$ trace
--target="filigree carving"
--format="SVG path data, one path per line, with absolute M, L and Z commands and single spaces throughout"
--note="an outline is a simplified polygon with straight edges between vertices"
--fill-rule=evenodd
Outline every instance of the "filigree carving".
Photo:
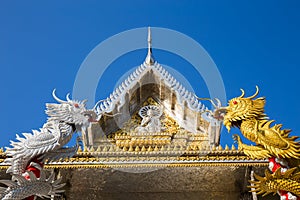
M 161 132 L 162 127 L 161 126 L 160 118 L 162 114 L 162 110 L 157 106 L 149 105 L 150 106 L 145 106 L 140 109 L 139 114 L 143 119 L 142 120 L 140 126 L 137 127 L 136 130 L 139 133 L 156 133 Z

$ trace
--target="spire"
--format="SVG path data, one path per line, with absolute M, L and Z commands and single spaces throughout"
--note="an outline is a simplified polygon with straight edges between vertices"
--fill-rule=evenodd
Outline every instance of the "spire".
M 149 66 L 153 64 L 154 64 L 154 58 L 152 56 L 152 45 L 151 30 L 149 26 L 148 29 L 148 52 L 147 56 L 145 60 L 145 63 Z

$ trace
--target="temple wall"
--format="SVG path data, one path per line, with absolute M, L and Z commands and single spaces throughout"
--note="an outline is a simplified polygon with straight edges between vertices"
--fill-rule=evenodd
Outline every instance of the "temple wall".
M 159 200 L 208 200 L 248 200 L 252 199 L 247 187 L 249 174 L 250 172 L 249 167 L 229 166 L 203 166 L 201 167 L 170 167 L 157 169 L 153 168 L 121 168 L 117 169 L 109 168 L 72 168 L 64 169 L 62 168 L 54 170 L 64 179 L 61 181 L 66 183 L 64 196 L 56 199 L 75 200 L 130 200 L 150 200 L 154 199 Z M 269 195 L 263 198 L 259 197 L 258 199 L 266 200 L 271 199 L 275 200 L 280 198 L 276 195 Z M 266 167 L 253 167 L 256 173 L 262 174 Z M 9 177 L 3 169 L 0 173 L 0 179 L 8 179 Z

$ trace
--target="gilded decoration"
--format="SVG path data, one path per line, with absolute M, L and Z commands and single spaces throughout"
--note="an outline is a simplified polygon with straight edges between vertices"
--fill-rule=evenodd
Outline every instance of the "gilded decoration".
M 233 145 L 230 149 L 227 145 L 223 148 L 220 146 L 209 151 L 186 151 L 162 149 L 160 152 L 160 156 L 156 156 L 158 152 L 152 149 L 146 152 L 141 151 L 137 152 L 133 151 L 129 152 L 122 149 L 115 148 L 114 151 L 107 148 L 99 149 L 83 149 L 79 148 L 77 153 L 74 157 L 61 159 L 54 161 L 45 161 L 45 169 L 62 168 L 124 168 L 147 167 L 188 167 L 211 166 L 268 166 L 267 160 L 261 159 L 256 159 L 254 160 L 247 156 L 241 151 L 237 150 Z M 2 152 L 0 161 L 0 170 L 5 170 L 10 166 L 3 162 L 6 157 L 5 152 Z
M 169 150 L 167 151 L 177 152 L 196 151 L 209 149 L 208 140 L 208 135 L 203 133 L 192 133 L 180 127 L 178 123 L 164 112 L 163 111 L 163 107 L 156 102 L 151 96 L 142 104 L 140 109 L 133 113 L 130 120 L 124 123 L 123 127 L 107 137 L 112 142 L 110 146 L 102 147 L 105 150 L 115 151 L 119 149 L 130 152 L 143 152 L 145 153 Z M 147 112 L 151 111 L 157 116 L 152 117 L 147 116 Z M 116 147 L 113 146 L 115 143 Z
M 266 195 L 270 193 L 278 193 L 281 198 L 290 200 L 299 199 L 300 191 L 300 174 L 299 170 L 300 148 L 300 144 L 297 136 L 290 136 L 291 130 L 285 129 L 281 129 L 282 124 L 276 124 L 272 126 L 273 120 L 269 120 L 269 117 L 264 113 L 265 101 L 265 97 L 256 97 L 259 93 L 259 89 L 256 85 L 256 92 L 251 96 L 245 98 L 245 92 L 241 89 L 242 93 L 240 96 L 229 100 L 227 107 L 221 107 L 216 110 L 217 115 L 222 115 L 217 117 L 223 118 L 223 122 L 229 132 L 232 126 L 239 128 L 244 137 L 256 144 L 256 146 L 244 144 L 239 135 L 235 134 L 233 137 L 237 141 L 239 150 L 244 152 L 248 156 L 253 159 L 269 159 L 269 170 L 266 170 L 265 177 L 255 175 L 257 181 L 251 181 L 252 192 L 256 192 L 260 194 Z

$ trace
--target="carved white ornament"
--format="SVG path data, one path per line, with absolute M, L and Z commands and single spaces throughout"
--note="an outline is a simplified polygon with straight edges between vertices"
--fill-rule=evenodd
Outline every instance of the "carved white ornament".
M 0 187 L 0 199 L 7 200 L 19 200 L 33 195 L 42 197 L 51 198 L 51 195 L 58 196 L 58 193 L 65 191 L 60 189 L 65 184 L 60 184 L 60 179 L 54 181 L 54 174 L 47 179 L 43 173 L 42 166 L 45 160 L 50 161 L 73 156 L 77 151 L 79 144 L 72 148 L 67 148 L 63 146 L 68 143 L 73 135 L 77 131 L 86 130 L 89 125 L 97 118 L 97 116 L 94 110 L 87 110 L 85 106 L 85 101 L 79 101 L 71 100 L 67 94 L 67 102 L 56 97 L 54 89 L 53 94 L 54 99 L 60 103 L 50 103 L 46 104 L 47 109 L 45 113 L 49 116 L 47 121 L 40 130 L 33 130 L 32 133 L 23 133 L 23 137 L 16 134 L 17 141 L 11 141 L 11 147 L 7 149 L 6 153 L 9 157 L 4 161 L 11 166 L 7 170 L 18 182 L 14 182 L 7 180 L 0 180 L 0 183 L 7 185 L 9 187 Z M 41 172 L 41 177 L 37 178 L 30 167 L 34 167 Z M 27 174 L 30 176 L 26 178 Z
M 149 106 L 145 106 L 140 109 L 139 114 L 142 118 L 143 118 L 140 126 L 138 127 L 137 128 L 138 133 L 147 133 L 145 132 L 152 133 L 156 133 L 161 131 L 161 123 L 159 118 L 160 118 L 162 114 L 162 110 L 158 106 L 150 105 Z

